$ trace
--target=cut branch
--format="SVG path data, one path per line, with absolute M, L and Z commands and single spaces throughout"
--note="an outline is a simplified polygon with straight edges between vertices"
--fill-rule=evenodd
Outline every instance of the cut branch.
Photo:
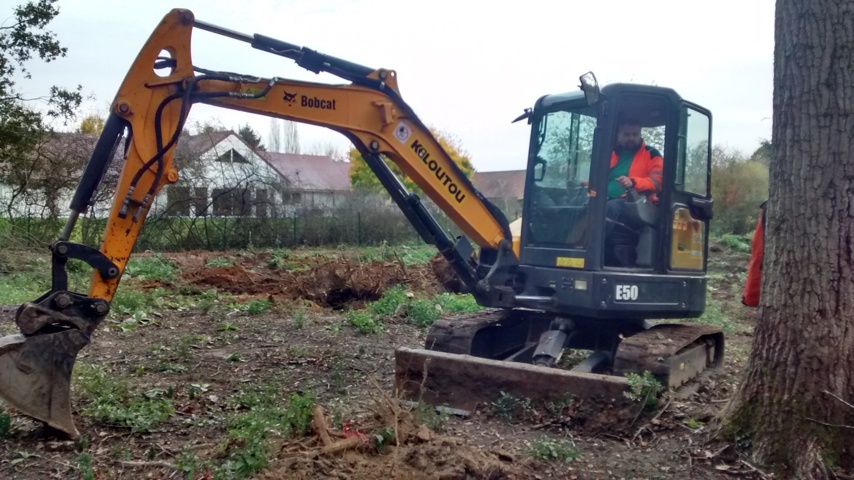
M 837 424 L 833 424 L 825 422 L 809 417 L 803 417 L 807 420 L 817 423 L 821 425 L 835 428 L 839 428 L 850 429 L 854 430 L 854 426 L 848 425 Z
M 119 461 L 122 465 L 134 467 L 144 467 L 153 466 L 173 469 L 177 471 L 177 467 L 173 464 L 165 461 Z
M 314 427 L 324 446 L 327 447 L 333 444 L 328 432 L 329 428 L 327 422 L 325 421 L 323 408 L 319 405 L 315 405 L 313 411 Z
M 854 405 L 851 404 L 844 400 L 840 397 L 826 390 L 825 390 L 821 392 L 824 393 L 833 397 L 845 405 L 853 410 L 854 410 Z

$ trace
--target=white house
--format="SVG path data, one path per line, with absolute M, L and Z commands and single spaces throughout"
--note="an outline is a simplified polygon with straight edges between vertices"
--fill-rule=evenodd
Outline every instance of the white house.
M 262 217 L 275 216 L 284 199 L 284 178 L 232 131 L 222 131 L 182 137 L 176 150 L 174 158 L 175 166 L 179 173 L 179 181 L 175 184 L 164 187 L 155 199 L 150 215 L 160 215 L 180 217 L 196 217 L 200 216 L 229 217 L 239 216 Z
M 174 156 L 174 164 L 179 173 L 179 182 L 163 188 L 154 201 L 149 215 L 183 217 L 232 217 L 239 216 L 264 217 L 290 216 L 304 209 L 319 211 L 326 210 L 344 201 L 351 191 L 349 179 L 349 162 L 339 162 L 325 156 L 299 155 L 254 151 L 233 131 L 220 131 L 180 137 Z M 0 207 L 7 216 L 48 218 L 65 215 L 83 168 L 97 140 L 97 136 L 72 133 L 60 133 L 51 137 L 33 157 L 39 168 L 33 168 L 34 173 L 20 171 L 15 185 L 0 183 Z M 101 219 L 110 213 L 114 188 L 122 166 L 121 147 L 105 176 L 98 199 L 91 214 Z

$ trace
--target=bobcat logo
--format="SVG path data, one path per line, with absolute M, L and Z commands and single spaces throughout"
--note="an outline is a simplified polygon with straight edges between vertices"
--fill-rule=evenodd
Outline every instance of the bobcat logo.
M 289 93 L 285 91 L 284 94 L 283 99 L 290 104 L 292 104 L 296 99 L 297 93 Z

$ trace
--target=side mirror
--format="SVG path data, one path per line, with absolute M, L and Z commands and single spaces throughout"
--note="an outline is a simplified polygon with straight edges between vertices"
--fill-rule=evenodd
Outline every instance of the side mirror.
M 544 179 L 546 168 L 546 161 L 543 159 L 538 157 L 535 161 L 534 168 L 534 179 L 537 183 Z
M 580 88 L 584 92 L 588 105 L 592 105 L 598 102 L 600 91 L 597 79 L 596 78 L 592 71 L 586 73 L 579 77 L 581 83 Z

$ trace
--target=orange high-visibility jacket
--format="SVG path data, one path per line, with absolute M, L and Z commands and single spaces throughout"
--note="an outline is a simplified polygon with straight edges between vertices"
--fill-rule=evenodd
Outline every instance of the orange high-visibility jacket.
M 745 306 L 756 307 L 759 305 L 762 268 L 764 257 L 764 240 L 765 216 L 766 200 L 760 207 L 760 216 L 753 237 L 751 247 L 751 255 L 748 268 L 747 277 L 743 293 L 742 302 Z
M 639 193 L 646 194 L 650 194 L 649 199 L 654 202 L 658 200 L 657 195 L 661 190 L 662 183 L 663 161 L 662 155 L 654 148 L 647 146 L 643 140 L 641 145 L 634 157 L 630 166 L 628 177 L 634 181 L 634 187 Z M 613 168 L 618 162 L 620 146 L 611 155 L 610 167 Z

